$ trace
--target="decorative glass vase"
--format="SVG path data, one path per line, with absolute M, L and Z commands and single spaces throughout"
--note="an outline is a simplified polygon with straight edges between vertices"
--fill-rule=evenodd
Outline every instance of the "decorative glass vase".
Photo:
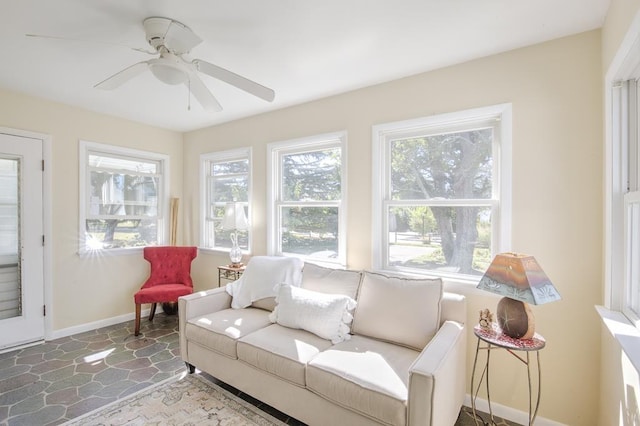
M 229 253 L 229 255 L 232 265 L 236 265 L 241 263 L 242 257 L 242 251 L 239 246 L 237 240 L 237 233 L 235 233 L 231 234 L 232 247 Z

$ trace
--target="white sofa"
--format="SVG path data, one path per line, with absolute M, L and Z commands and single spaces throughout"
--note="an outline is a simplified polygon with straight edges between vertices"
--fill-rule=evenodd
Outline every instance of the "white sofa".
M 466 303 L 463 296 L 442 291 L 442 281 L 389 276 L 367 271 L 333 270 L 306 263 L 302 272 L 299 286 L 310 294 L 344 295 L 357 300 L 352 323 L 347 313 L 345 321 L 350 328 L 348 336 L 342 336 L 338 344 L 305 330 L 324 327 L 332 321 L 319 318 L 315 325 L 303 311 L 290 311 L 294 323 L 285 328 L 287 302 L 298 308 L 297 301 L 280 293 L 276 306 L 273 298 L 255 299 L 250 307 L 231 309 L 232 297 L 224 287 L 192 294 L 179 298 L 179 327 L 181 356 L 193 372 L 194 367 L 309 425 L 454 425 L 464 399 L 466 371 Z M 249 280 L 251 261 L 244 275 Z M 286 286 L 288 292 L 301 292 L 295 288 Z M 260 276 L 259 269 L 252 279 Z M 331 310 L 323 308 L 319 314 Z M 277 305 L 276 315 L 271 312 Z

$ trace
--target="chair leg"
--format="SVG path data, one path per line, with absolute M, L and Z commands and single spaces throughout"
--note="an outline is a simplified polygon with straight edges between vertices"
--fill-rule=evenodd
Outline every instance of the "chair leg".
M 152 304 L 149 317 L 149 321 L 152 321 L 154 317 L 156 309 L 157 303 L 152 303 Z
M 134 335 L 137 336 L 139 335 L 140 326 L 141 306 L 140 304 L 136 304 L 135 311 L 135 328 Z

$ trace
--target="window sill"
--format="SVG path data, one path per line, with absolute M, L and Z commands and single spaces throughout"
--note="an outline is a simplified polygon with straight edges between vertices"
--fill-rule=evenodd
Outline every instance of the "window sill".
M 602 306 L 595 306 L 595 307 L 605 326 L 619 344 L 626 355 L 636 370 L 640 373 L 640 330 L 635 327 L 621 312 L 610 310 Z
M 104 249 L 88 250 L 86 249 L 77 251 L 77 255 L 81 258 L 100 257 L 116 256 L 129 255 L 138 255 L 142 253 L 144 247 L 140 246 L 141 247 L 120 248 Z

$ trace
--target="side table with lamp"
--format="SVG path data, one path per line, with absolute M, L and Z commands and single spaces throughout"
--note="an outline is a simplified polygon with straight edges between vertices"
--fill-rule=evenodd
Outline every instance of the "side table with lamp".
M 560 295 L 533 256 L 511 253 L 497 254 L 476 288 L 504 296 L 498 303 L 496 314 L 498 324 L 486 321 L 487 314 L 481 310 L 481 323 L 474 328 L 474 333 L 478 340 L 471 379 L 471 399 L 474 418 L 479 419 L 474 406 L 482 381 L 486 381 L 487 400 L 492 424 L 494 424 L 489 389 L 489 375 L 490 353 L 492 349 L 504 349 L 526 365 L 529 389 L 529 426 L 534 423 L 540 403 L 541 387 L 540 351 L 546 344 L 544 338 L 535 332 L 535 320 L 529 304 L 537 305 L 560 300 Z M 533 405 L 530 352 L 536 352 L 537 360 L 537 393 L 535 407 Z M 486 362 L 476 389 L 475 380 L 478 355 L 481 350 L 487 350 Z M 520 356 L 517 351 L 523 351 L 525 356 Z M 481 346 L 481 342 L 485 342 L 487 346 Z
M 224 265 L 218 266 L 218 287 L 220 287 L 223 279 L 229 281 L 235 281 L 239 279 L 242 275 L 246 267 L 247 266 L 243 264 L 237 266 L 231 265 Z

